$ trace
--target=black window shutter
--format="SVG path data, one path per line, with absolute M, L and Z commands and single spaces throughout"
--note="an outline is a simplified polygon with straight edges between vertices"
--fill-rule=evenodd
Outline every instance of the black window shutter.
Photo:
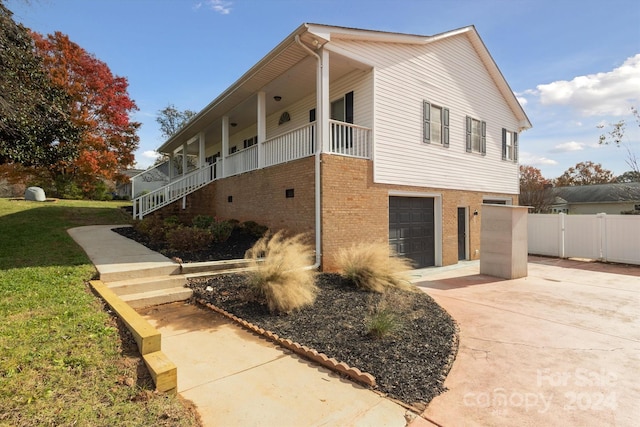
M 449 109 L 443 108 L 442 113 L 443 111 L 442 124 L 442 139 L 444 147 L 449 147 Z
M 423 101 L 423 142 L 426 143 L 430 143 L 430 106 L 429 102 L 425 101 Z
M 518 161 L 518 134 L 519 133 L 515 132 L 513 134 L 513 160 L 516 164 Z
M 316 109 L 314 108 L 309 111 L 309 122 L 315 122 L 316 120 Z
M 481 139 L 481 153 L 484 155 L 486 155 L 486 123 L 487 122 L 483 121 L 481 123 L 482 134 Z
M 472 134 L 471 136 L 472 121 L 471 117 L 467 116 L 466 117 L 466 151 L 471 153 L 472 149 Z
M 507 158 L 507 130 L 504 128 L 502 128 L 502 160 L 506 160 Z
M 345 95 L 345 121 L 348 123 L 354 123 L 354 92 L 352 91 L 346 94 Z

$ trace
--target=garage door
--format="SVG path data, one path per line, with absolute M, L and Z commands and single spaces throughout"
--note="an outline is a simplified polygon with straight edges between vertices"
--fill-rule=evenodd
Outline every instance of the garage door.
M 412 260 L 417 268 L 435 265 L 434 214 L 434 198 L 405 197 L 389 197 L 389 244 L 396 253 Z

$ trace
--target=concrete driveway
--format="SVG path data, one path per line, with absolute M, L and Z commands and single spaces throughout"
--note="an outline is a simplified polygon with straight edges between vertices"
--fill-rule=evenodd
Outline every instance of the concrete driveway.
M 460 327 L 460 342 L 458 356 L 445 383 L 449 390 L 432 401 L 422 416 L 442 426 L 538 426 L 542 425 L 583 426 L 637 426 L 640 414 L 640 268 L 537 257 L 530 257 L 528 277 L 515 280 L 502 280 L 479 274 L 479 263 L 471 262 L 457 268 L 421 270 L 415 271 L 415 281 L 456 319 Z

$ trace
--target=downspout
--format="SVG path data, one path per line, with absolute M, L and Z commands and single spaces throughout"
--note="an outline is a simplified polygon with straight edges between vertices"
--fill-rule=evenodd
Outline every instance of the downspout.
M 307 268 L 315 270 L 320 267 L 322 258 L 321 247 L 322 240 L 321 239 L 321 190 L 320 157 L 322 142 L 316 136 L 315 165 L 315 228 L 316 260 L 315 264 Z M 301 42 L 299 35 L 295 35 L 295 42 L 302 48 L 317 59 L 320 70 L 323 66 L 321 57 L 317 53 Z M 317 103 L 317 111 L 320 111 L 321 105 L 321 93 L 318 93 L 318 89 L 316 89 Z M 318 129 L 318 124 L 316 121 L 316 133 Z

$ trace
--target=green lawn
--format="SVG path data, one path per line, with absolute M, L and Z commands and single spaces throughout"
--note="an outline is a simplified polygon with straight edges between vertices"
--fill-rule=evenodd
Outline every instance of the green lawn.
M 121 328 L 102 303 L 90 290 L 87 283 L 97 273 L 80 247 L 71 239 L 65 230 L 77 226 L 99 224 L 119 224 L 131 221 L 118 207 L 127 202 L 60 201 L 40 203 L 0 199 L 0 426 L 117 426 L 190 426 L 199 425 L 195 411 L 180 399 L 155 393 L 136 348 L 132 347 L 125 328 Z

